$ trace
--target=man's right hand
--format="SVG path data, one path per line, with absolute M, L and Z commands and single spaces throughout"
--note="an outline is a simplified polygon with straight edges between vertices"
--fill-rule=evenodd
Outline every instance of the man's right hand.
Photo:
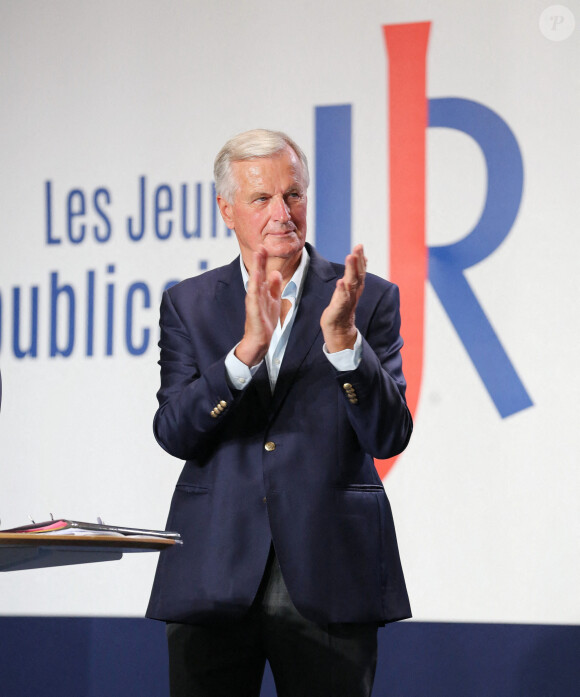
M 234 353 L 237 358 L 249 367 L 257 365 L 267 353 L 273 333 L 279 320 L 281 309 L 282 277 L 279 271 L 272 271 L 266 276 L 266 267 L 268 256 L 265 248 L 261 247 L 253 256 L 254 267 L 249 270 L 249 280 L 245 302 L 246 313 L 244 335 Z

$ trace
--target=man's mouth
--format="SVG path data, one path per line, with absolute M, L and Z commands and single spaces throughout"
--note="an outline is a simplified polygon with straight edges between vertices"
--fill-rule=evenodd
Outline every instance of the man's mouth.
M 278 236 L 284 236 L 296 232 L 296 228 L 288 228 L 290 229 L 277 230 L 269 231 L 266 233 L 267 235 Z

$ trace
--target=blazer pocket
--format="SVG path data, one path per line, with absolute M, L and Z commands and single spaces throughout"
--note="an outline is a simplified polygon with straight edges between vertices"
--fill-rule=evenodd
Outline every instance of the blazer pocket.
M 210 491 L 208 487 L 200 485 L 192 484 L 188 484 L 178 483 L 175 488 L 177 492 L 178 491 L 186 493 L 197 494 L 206 494 Z
M 342 487 L 337 487 L 340 491 L 360 493 L 385 493 L 384 487 L 382 485 L 370 484 L 352 484 Z

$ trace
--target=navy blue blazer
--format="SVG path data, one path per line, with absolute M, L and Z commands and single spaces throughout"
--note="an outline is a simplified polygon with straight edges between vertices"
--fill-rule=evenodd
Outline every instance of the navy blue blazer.
M 410 617 L 410 608 L 398 551 L 391 509 L 372 459 L 393 457 L 407 446 L 413 422 L 405 402 L 405 382 L 402 371 L 398 288 L 368 273 L 355 322 L 363 338 L 361 363 L 355 371 L 337 372 L 324 355 L 320 318 L 345 267 L 328 262 L 308 245 L 311 259 L 299 306 L 273 396 L 264 363 L 243 392 L 230 388 L 226 375 L 225 356 L 244 334 L 245 294 L 238 259 L 228 265 L 181 282 L 164 293 L 161 306 L 161 384 L 153 430 L 160 445 L 171 455 L 186 460 L 172 499 L 167 528 L 180 532 L 184 543 L 161 553 L 146 616 L 153 618 L 188 623 L 240 616 L 251 606 L 263 573 L 272 541 L 291 597 L 301 615 L 318 622 L 387 622 Z

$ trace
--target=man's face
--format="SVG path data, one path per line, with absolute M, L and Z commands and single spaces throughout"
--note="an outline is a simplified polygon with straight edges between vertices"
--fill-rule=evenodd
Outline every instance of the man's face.
M 305 242 L 306 228 L 307 199 L 302 166 L 292 148 L 288 147 L 273 156 L 241 161 L 231 164 L 238 187 L 231 203 L 218 196 L 218 204 L 226 225 L 236 233 L 242 256 L 247 268 L 251 268 L 253 252 L 263 245 L 269 256 L 298 261 Z

